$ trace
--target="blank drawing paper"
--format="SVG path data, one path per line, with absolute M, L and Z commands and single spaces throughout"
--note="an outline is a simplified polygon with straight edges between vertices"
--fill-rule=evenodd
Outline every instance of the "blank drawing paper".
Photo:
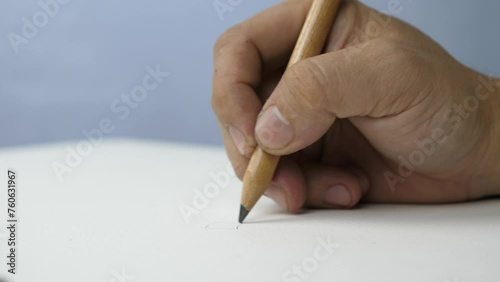
M 470 281 L 497 282 L 500 275 L 500 202 L 495 199 L 464 204 L 426 206 L 410 205 L 364 205 L 354 210 L 319 210 L 305 211 L 301 214 L 288 214 L 265 197 L 261 199 L 243 224 L 237 222 L 242 184 L 233 174 L 223 149 L 141 141 L 107 140 L 88 149 L 79 142 L 7 149 L 0 150 L 1 185 L 6 189 L 8 167 L 18 171 L 18 255 L 17 275 L 6 274 L 4 263 L 1 278 L 6 281 L 212 281 L 394 281 L 463 282 Z M 1 256 L 7 256 L 7 229 L 0 231 Z M 6 211 L 7 191 L 0 193 L 1 210 Z M 62 173 L 56 168 L 67 167 Z

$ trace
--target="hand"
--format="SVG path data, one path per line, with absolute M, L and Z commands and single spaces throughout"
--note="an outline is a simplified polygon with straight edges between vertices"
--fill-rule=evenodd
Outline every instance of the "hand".
M 283 72 L 312 0 L 290 0 L 272 8 L 230 29 L 219 38 L 214 51 L 213 107 L 218 117 L 227 152 L 238 176 L 242 178 L 252 152 L 257 145 L 272 154 L 283 156 L 266 194 L 288 210 L 294 211 L 304 207 L 333 208 L 351 208 L 361 200 L 379 202 L 410 203 L 440 203 L 470 200 L 500 194 L 500 119 L 496 111 L 499 107 L 500 81 L 483 76 L 460 64 L 436 43 L 416 29 L 396 19 L 381 14 L 355 1 L 344 1 L 329 36 L 324 54 L 301 61 Z

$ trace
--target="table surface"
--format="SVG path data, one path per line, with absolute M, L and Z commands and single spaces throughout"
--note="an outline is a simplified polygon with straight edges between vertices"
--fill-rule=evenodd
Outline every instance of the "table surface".
M 102 143 L 86 147 L 89 143 L 62 143 L 0 150 L 0 166 L 1 180 L 0 207 L 7 227 L 7 169 L 17 170 L 17 234 L 16 275 L 9 274 L 5 262 L 0 269 L 0 277 L 5 281 L 288 281 L 397 281 L 460 282 L 471 281 L 500 282 L 500 201 L 496 199 L 461 204 L 437 205 L 365 205 L 353 210 L 316 210 L 297 215 L 287 214 L 267 199 L 262 198 L 243 225 L 237 225 L 241 184 L 233 175 L 223 149 L 136 140 L 106 140 Z M 8 231 L 4 226 L 0 231 L 0 255 L 6 260 Z M 61 182 L 53 167 L 68 169 L 63 173 Z

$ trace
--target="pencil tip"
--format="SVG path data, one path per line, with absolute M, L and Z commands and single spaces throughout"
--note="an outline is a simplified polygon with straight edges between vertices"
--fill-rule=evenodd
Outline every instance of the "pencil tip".
M 242 223 L 247 216 L 249 212 L 249 211 L 245 209 L 243 205 L 240 205 L 239 222 L 240 223 Z

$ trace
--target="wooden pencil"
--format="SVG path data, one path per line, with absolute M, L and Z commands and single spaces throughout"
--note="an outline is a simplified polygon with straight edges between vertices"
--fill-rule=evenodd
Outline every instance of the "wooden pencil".
M 300 61 L 306 58 L 318 55 L 322 52 L 324 46 L 340 4 L 341 0 L 314 0 L 307 16 L 288 64 L 287 68 Z M 241 224 L 259 199 L 264 193 L 268 187 L 273 177 L 280 157 L 272 155 L 257 147 L 254 152 L 251 158 L 243 179 L 243 187 L 239 218 Z

